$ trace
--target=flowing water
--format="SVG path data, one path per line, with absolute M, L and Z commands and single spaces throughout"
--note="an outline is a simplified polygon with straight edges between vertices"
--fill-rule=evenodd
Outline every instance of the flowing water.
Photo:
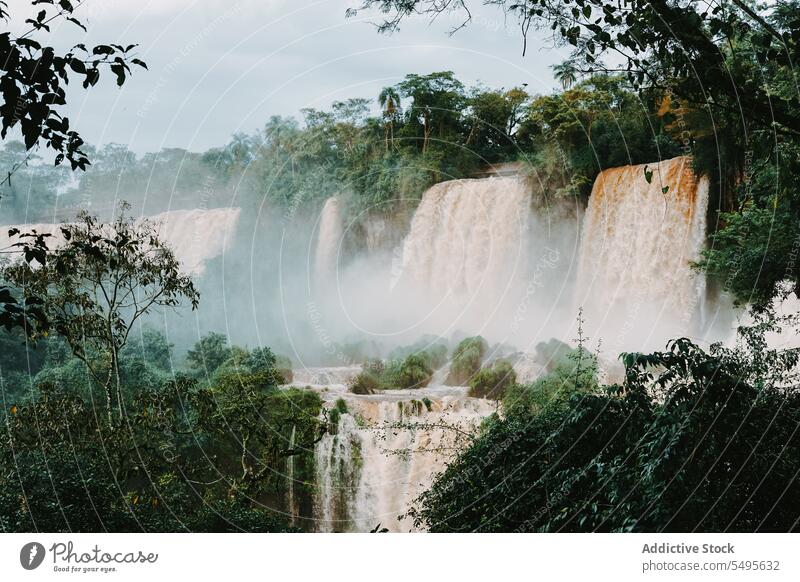
M 169 211 L 146 218 L 156 226 L 160 236 L 173 250 L 184 272 L 194 275 L 200 275 L 204 272 L 206 262 L 222 254 L 231 248 L 240 212 L 239 208 L 219 208 L 206 210 L 199 209 Z M 0 227 L 0 250 L 4 250 L 20 240 L 16 237 L 8 237 L 9 228 L 16 228 L 22 232 L 35 231 L 52 235 L 48 242 L 51 247 L 64 243 L 58 224 L 27 224 Z
M 405 239 L 391 251 L 385 225 L 367 231 L 367 253 L 339 261 L 343 234 L 341 201 L 336 197 L 326 200 L 318 224 L 312 276 L 319 290 L 329 290 L 334 276 L 339 292 L 332 304 L 346 312 L 337 316 L 323 300 L 315 307 L 321 315 L 312 323 L 333 340 L 342 341 L 348 335 L 377 341 L 417 341 L 425 332 L 444 337 L 480 334 L 515 356 L 514 362 L 520 381 L 533 382 L 549 363 L 536 358 L 535 344 L 554 337 L 572 343 L 576 310 L 583 306 L 588 333 L 602 338 L 607 352 L 663 346 L 664 338 L 693 331 L 704 296 L 704 281 L 689 268 L 703 247 L 709 181 L 693 176 L 688 158 L 676 158 L 648 166 L 653 178 L 648 183 L 643 165 L 605 170 L 596 179 L 582 225 L 578 258 L 576 217 L 554 220 L 532 204 L 531 182 L 518 175 L 443 182 L 427 190 L 410 222 Z M 294 369 L 293 385 L 317 391 L 329 410 L 341 399 L 347 406 L 332 431 L 321 438 L 314 450 L 313 522 L 320 531 L 370 531 L 379 525 L 395 532 L 414 529 L 405 513 L 450 458 L 464 446 L 482 419 L 496 410 L 496 403 L 468 397 L 466 388 L 443 386 L 448 367 L 437 370 L 429 387 L 416 390 L 392 390 L 372 395 L 352 395 L 347 385 L 361 370 L 361 366 Z M 240 213 L 236 209 L 173 211 L 152 217 L 188 272 L 202 274 L 205 262 L 228 249 Z M 294 515 L 300 503 L 293 483 L 298 469 L 291 458 L 286 465 L 288 510 Z M 41 225 L 39 231 L 53 231 L 54 225 Z
M 338 251 L 343 235 L 340 205 L 338 197 L 332 197 L 327 199 L 323 207 L 320 218 L 316 252 L 315 257 L 315 271 L 317 284 L 325 284 L 334 278 L 336 270 Z
M 462 448 L 481 420 L 495 410 L 495 405 L 485 400 L 467 397 L 465 387 L 432 386 L 414 390 L 391 390 L 378 395 L 356 395 L 348 392 L 346 384 L 312 385 L 321 394 L 326 406 L 333 406 L 338 399 L 344 400 L 348 411 L 341 415 L 332 433 L 325 434 L 314 450 L 317 483 L 314 515 L 317 531 L 371 531 L 379 525 L 391 531 L 408 531 L 414 529 L 410 519 L 402 516 L 412 506 L 413 502 L 432 482 L 435 475 L 444 468 L 446 461 Z M 338 378 L 346 381 L 342 368 L 295 370 L 295 385 L 303 386 L 296 378 Z M 361 369 L 350 369 L 354 375 Z
M 430 292 L 435 299 L 485 305 L 491 309 L 508 294 L 520 273 L 526 272 L 530 256 L 530 232 L 532 227 L 531 190 L 526 180 L 516 176 L 450 181 L 436 184 L 425 193 L 414 215 L 409 232 L 402 246 L 402 273 L 415 283 Z
M 705 299 L 705 279 L 691 269 L 690 263 L 699 259 L 705 242 L 709 184 L 707 178 L 697 179 L 692 171 L 690 158 L 679 157 L 654 164 L 614 168 L 603 171 L 596 179 L 583 223 L 577 294 L 578 304 L 583 306 L 589 333 L 603 335 L 612 351 L 630 346 L 662 348 L 664 338 L 698 332 L 698 313 Z M 649 183 L 646 178 L 645 169 L 653 174 Z

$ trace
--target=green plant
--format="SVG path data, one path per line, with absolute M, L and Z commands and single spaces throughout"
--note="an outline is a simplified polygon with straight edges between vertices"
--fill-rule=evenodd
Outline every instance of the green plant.
M 480 369 L 488 348 L 486 340 L 479 336 L 463 339 L 458 345 L 454 351 L 448 376 L 445 384 L 462 386 L 467 385 L 469 381 Z
M 500 359 L 483 368 L 469 380 L 469 396 L 473 397 L 500 400 L 504 397 L 507 389 L 516 382 L 516 373 L 511 363 L 505 359 Z

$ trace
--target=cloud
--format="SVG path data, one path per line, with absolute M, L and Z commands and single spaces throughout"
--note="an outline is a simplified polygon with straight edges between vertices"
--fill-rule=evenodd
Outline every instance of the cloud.
M 340 0 L 242 0 L 235 2 L 216 0 L 154 0 L 144 3 L 127 0 L 90 3 L 88 35 L 69 27 L 57 27 L 53 36 L 60 42 L 103 42 L 140 43 L 139 54 L 149 64 L 149 71 L 138 71 L 122 89 L 106 81 L 88 93 L 76 92 L 69 112 L 87 140 L 93 143 L 122 142 L 141 152 L 168 146 L 199 150 L 224 143 L 234 131 L 254 131 L 272 115 L 297 115 L 302 106 L 326 107 L 334 100 L 352 96 L 373 97 L 384 86 L 398 81 L 407 73 L 452 70 L 466 83 L 481 81 L 492 86 L 511 86 L 526 82 L 533 91 L 549 91 L 553 85 L 548 66 L 564 58 L 556 52 L 521 55 L 522 42 L 513 27 L 505 28 L 502 11 L 483 6 L 473 11 L 474 23 L 451 37 L 446 32 L 458 23 L 453 15 L 445 15 L 435 23 L 419 18 L 408 21 L 396 35 L 379 35 L 366 18 L 346 19 L 343 14 L 348 4 Z

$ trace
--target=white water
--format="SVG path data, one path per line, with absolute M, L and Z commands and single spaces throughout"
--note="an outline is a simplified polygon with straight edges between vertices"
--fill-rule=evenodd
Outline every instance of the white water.
M 443 469 L 446 461 L 464 446 L 466 435 L 474 431 L 482 419 L 494 411 L 494 405 L 485 400 L 466 397 L 466 388 L 434 386 L 416 390 L 396 390 L 377 395 L 356 395 L 349 393 L 344 385 L 317 387 L 329 408 L 340 397 L 347 403 L 348 412 L 341 415 L 335 434 L 326 434 L 315 448 L 317 495 L 315 502 L 315 520 L 319 531 L 370 531 L 379 525 L 391 531 L 408 531 L 414 529 L 410 519 L 400 517 L 410 508 L 417 497 L 430 486 L 435 475 Z M 318 377 L 328 373 L 320 371 Z
M 184 271 L 189 274 L 200 275 L 204 272 L 206 262 L 226 252 L 232 245 L 240 212 L 240 208 L 219 208 L 207 210 L 198 209 L 169 211 L 145 218 L 155 225 L 161 238 L 172 248 Z M 8 237 L 9 228 L 16 228 L 22 233 L 34 230 L 40 233 L 47 233 L 53 235 L 47 242 L 51 247 L 63 244 L 63 239 L 57 224 L 26 224 L 0 227 L 0 251 L 20 241 L 18 237 Z
M 440 183 L 430 188 L 424 195 L 414 215 L 408 235 L 403 243 L 402 258 L 403 273 L 418 285 L 432 293 L 434 299 L 481 304 L 490 310 L 509 293 L 511 283 L 517 274 L 526 272 L 530 254 L 530 235 L 532 219 L 530 184 L 518 177 L 494 177 L 480 180 L 457 180 Z
M 587 330 L 590 335 L 603 337 L 606 348 L 615 353 L 631 345 L 639 349 L 662 348 L 665 338 L 699 332 L 698 315 L 705 296 L 704 278 L 691 270 L 690 263 L 699 259 L 705 241 L 709 183 L 707 178 L 695 179 L 688 158 L 679 157 L 648 166 L 653 173 L 650 184 L 645 177 L 645 166 L 629 166 L 605 170 L 596 179 L 583 224 L 577 295 L 578 304 L 583 306 Z
M 571 307 L 557 303 L 566 288 L 573 251 L 565 250 L 576 246 L 576 226 L 567 219 L 555 226 L 532 211 L 532 184 L 521 175 L 442 182 L 431 187 L 424 194 L 410 222 L 405 239 L 391 251 L 380 251 L 381 246 L 368 243 L 371 252 L 349 258 L 346 264 L 335 265 L 331 250 L 338 241 L 335 229 L 320 228 L 315 261 L 318 281 L 336 268 L 336 283 L 321 299 L 315 298 L 326 331 L 338 333 L 341 338 L 369 338 L 395 345 L 408 345 L 426 333 L 448 338 L 455 334 L 481 334 L 490 341 L 526 345 L 535 339 L 549 339 L 571 323 L 575 315 L 565 313 Z M 326 204 L 321 222 L 334 215 L 332 201 Z
M 327 199 L 323 207 L 320 218 L 316 252 L 315 257 L 315 272 L 317 284 L 323 284 L 333 280 L 336 271 L 338 251 L 343 235 L 340 205 L 338 197 L 332 197 Z

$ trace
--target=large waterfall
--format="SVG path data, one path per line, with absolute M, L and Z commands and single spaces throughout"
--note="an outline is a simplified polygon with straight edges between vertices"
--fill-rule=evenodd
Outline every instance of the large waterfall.
M 172 248 L 184 272 L 198 276 L 204 272 L 206 262 L 220 255 L 232 247 L 240 212 L 240 208 L 217 208 L 207 210 L 199 209 L 170 211 L 146 217 L 157 229 L 160 236 Z M 8 229 L 15 228 L 22 232 L 29 232 L 35 230 L 39 233 L 47 233 L 52 235 L 52 239 L 48 243 L 51 247 L 63 243 L 58 224 L 38 224 L 12 225 L 0 227 L 0 249 L 6 249 L 20 240 L 16 237 L 8 237 Z
M 662 348 L 665 337 L 696 331 L 696 316 L 704 300 L 704 278 L 692 270 L 690 263 L 699 259 L 705 240 L 709 184 L 707 178 L 697 179 L 691 168 L 691 158 L 679 157 L 653 164 L 615 168 L 603 171 L 595 181 L 584 220 L 577 292 L 578 303 L 584 307 L 586 320 L 590 330 L 603 336 L 612 351 L 629 346 Z
M 509 291 L 509 284 L 517 274 L 528 271 L 531 219 L 531 185 L 523 178 L 514 176 L 467 180 L 456 180 L 440 183 L 427 190 L 414 215 L 409 232 L 402 249 L 402 263 L 403 273 L 432 293 L 436 299 L 479 302 L 491 310 Z

